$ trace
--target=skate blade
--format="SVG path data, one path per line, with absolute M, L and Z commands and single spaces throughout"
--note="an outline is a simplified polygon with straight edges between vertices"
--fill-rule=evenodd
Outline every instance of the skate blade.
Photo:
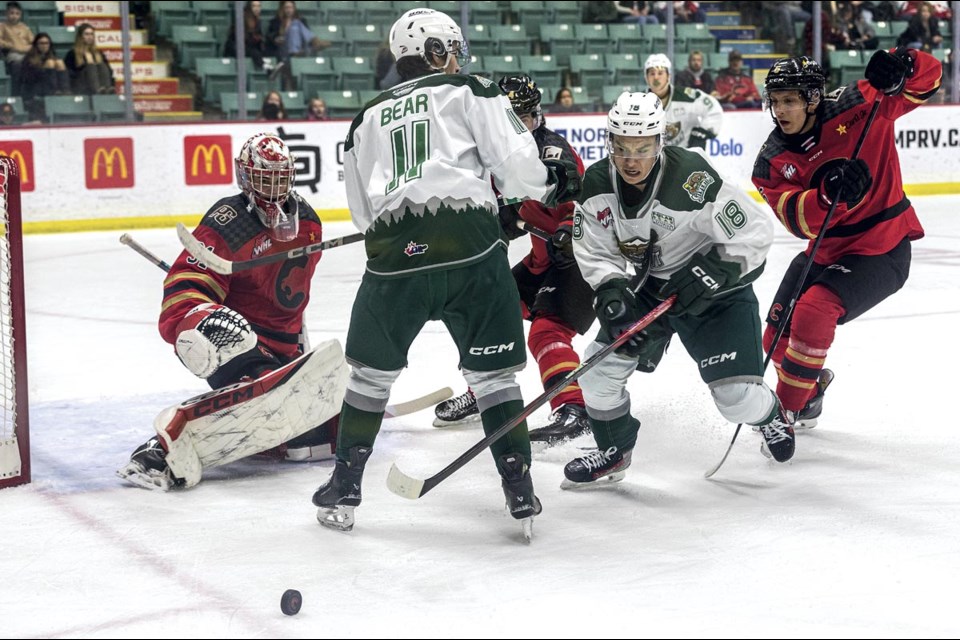
M 476 413 L 459 420 L 451 421 L 446 421 L 436 417 L 432 424 L 436 428 L 446 428 L 471 425 L 481 421 L 480 413 Z
M 564 490 L 572 490 L 576 491 L 600 488 L 622 481 L 626 475 L 626 470 L 622 470 L 607 475 L 594 481 L 588 482 L 574 482 L 565 478 L 562 482 L 560 488 Z
M 330 508 L 319 507 L 317 513 L 317 520 L 323 526 L 330 529 L 343 532 L 351 532 L 355 524 L 354 513 L 356 507 L 348 506 L 339 506 Z
M 818 418 L 812 418 L 808 419 L 798 419 L 794 426 L 794 431 L 804 430 L 808 430 L 812 429 L 816 427 L 818 423 Z
M 527 544 L 531 544 L 533 537 L 533 523 L 534 517 L 532 516 L 520 520 L 522 536 Z
M 168 491 L 173 487 L 170 479 L 165 473 L 152 470 L 148 470 L 138 463 L 132 461 L 116 472 L 117 476 L 127 482 L 135 486 L 149 490 L 156 491 Z

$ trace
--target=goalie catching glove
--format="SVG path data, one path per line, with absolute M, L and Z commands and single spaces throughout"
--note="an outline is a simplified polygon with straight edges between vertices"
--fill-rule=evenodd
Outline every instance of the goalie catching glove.
M 221 367 L 238 356 L 257 347 L 258 340 L 249 323 L 240 313 L 219 304 L 206 303 L 198 306 L 187 313 L 176 328 L 178 333 L 175 348 L 177 354 L 183 364 L 198 377 L 206 379 L 212 375 Z

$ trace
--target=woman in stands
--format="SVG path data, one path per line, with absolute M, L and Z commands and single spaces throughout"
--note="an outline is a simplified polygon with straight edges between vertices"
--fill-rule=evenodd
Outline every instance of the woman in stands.
M 94 27 L 87 23 L 77 25 L 74 46 L 64 57 L 64 63 L 69 73 L 73 93 L 78 95 L 109 94 L 115 93 L 113 73 L 103 54 L 97 47 Z
M 25 104 L 47 95 L 65 95 L 70 93 L 70 79 L 64 62 L 58 58 L 53 48 L 51 37 L 46 32 L 40 32 L 35 36 L 31 48 L 27 53 L 21 69 L 21 94 Z

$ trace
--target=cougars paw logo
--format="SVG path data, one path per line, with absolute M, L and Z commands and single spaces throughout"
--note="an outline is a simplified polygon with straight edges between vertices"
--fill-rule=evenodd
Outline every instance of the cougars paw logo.
M 404 250 L 404 252 L 407 257 L 411 257 L 424 254 L 428 250 L 429 246 L 428 244 L 419 244 L 413 241 L 410 241 Z

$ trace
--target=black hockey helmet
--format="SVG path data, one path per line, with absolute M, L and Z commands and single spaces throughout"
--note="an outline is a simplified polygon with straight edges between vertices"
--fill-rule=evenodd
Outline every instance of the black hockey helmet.
M 536 84 L 530 76 L 523 74 L 506 76 L 500 79 L 499 84 L 500 89 L 505 93 L 510 101 L 514 111 L 518 115 L 524 115 L 534 113 L 539 114 L 542 96 Z
M 796 56 L 777 60 L 771 68 L 766 78 L 764 85 L 765 99 L 771 91 L 790 90 L 799 90 L 808 103 L 823 99 L 826 76 L 820 64 L 812 58 L 805 56 Z

